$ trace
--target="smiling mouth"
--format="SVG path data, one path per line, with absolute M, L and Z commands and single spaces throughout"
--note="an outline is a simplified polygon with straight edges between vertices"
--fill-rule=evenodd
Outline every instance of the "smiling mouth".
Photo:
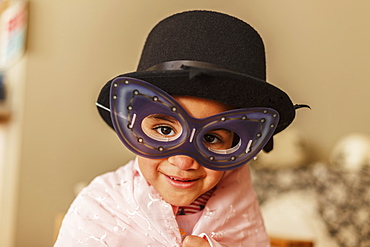
M 168 176 L 167 177 L 174 181 L 183 182 L 193 182 L 198 180 L 200 179 L 184 179 Z

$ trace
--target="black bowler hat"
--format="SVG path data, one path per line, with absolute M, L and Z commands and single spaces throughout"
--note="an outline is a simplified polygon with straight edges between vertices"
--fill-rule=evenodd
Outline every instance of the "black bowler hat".
M 239 108 L 262 107 L 268 107 L 277 110 L 280 115 L 280 121 L 276 129 L 275 134 L 286 128 L 294 120 L 296 107 L 286 93 L 266 81 L 265 51 L 263 42 L 260 36 L 250 25 L 239 19 L 225 14 L 211 11 L 188 11 L 173 15 L 159 22 L 148 35 L 137 70 L 119 76 L 131 77 L 141 79 L 151 83 L 172 95 L 181 95 L 205 98 L 222 102 Z M 101 90 L 97 103 L 109 109 L 109 92 L 112 79 Z M 113 128 L 109 112 L 98 106 L 100 114 L 106 123 Z M 270 145 L 266 145 L 266 150 L 272 149 L 272 139 Z

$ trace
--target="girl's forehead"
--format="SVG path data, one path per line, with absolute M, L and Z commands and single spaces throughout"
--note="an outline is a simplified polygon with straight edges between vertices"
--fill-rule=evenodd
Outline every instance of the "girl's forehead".
M 190 116 L 197 118 L 203 118 L 207 117 L 226 111 L 233 109 L 235 108 L 233 107 L 225 104 L 221 102 L 208 99 L 190 96 L 173 96 L 174 99 L 187 111 Z

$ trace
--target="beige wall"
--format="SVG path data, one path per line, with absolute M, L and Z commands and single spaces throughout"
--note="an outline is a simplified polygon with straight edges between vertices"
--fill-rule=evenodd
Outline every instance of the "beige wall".
M 269 81 L 289 92 L 294 102 L 311 104 L 312 110 L 300 110 L 293 128 L 299 129 L 321 152 L 320 159 L 326 159 L 328 153 L 337 139 L 346 133 L 357 131 L 369 134 L 368 119 L 370 100 L 369 68 L 370 46 L 369 16 L 370 1 L 320 0 L 301 1 L 293 0 L 237 0 L 231 1 L 217 0 L 185 1 L 163 0 L 150 1 L 108 0 L 66 0 L 62 1 L 40 0 L 31 0 L 29 38 L 24 86 L 26 90 L 23 109 L 23 129 L 20 162 L 12 165 L 19 165 L 19 189 L 16 225 L 16 247 L 44 247 L 52 245 L 54 217 L 60 212 L 65 212 L 74 197 L 73 190 L 76 183 L 90 180 L 97 175 L 115 169 L 133 157 L 125 150 L 111 130 L 100 119 L 93 104 L 103 83 L 112 77 L 135 69 L 146 34 L 157 21 L 173 13 L 189 9 L 211 9 L 226 12 L 246 20 L 260 32 L 266 43 Z

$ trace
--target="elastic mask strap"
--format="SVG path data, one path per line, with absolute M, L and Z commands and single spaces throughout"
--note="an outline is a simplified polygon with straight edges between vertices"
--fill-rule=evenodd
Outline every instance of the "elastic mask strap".
M 110 112 L 110 109 L 104 106 L 97 102 L 95 104 L 96 106 L 105 110 L 109 112 Z

